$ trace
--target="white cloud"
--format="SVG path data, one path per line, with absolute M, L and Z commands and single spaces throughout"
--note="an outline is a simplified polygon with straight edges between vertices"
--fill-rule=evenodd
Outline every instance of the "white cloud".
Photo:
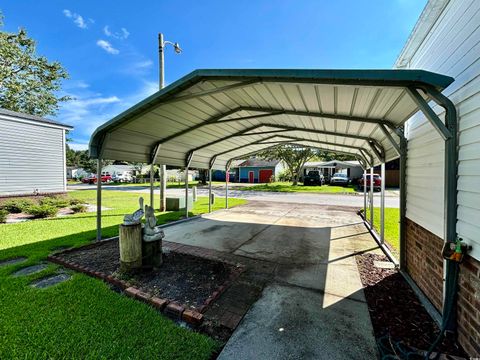
M 96 44 L 107 52 L 114 55 L 119 54 L 119 50 L 113 47 L 108 41 L 104 40 L 98 40 L 96 43 Z
M 110 37 L 121 40 L 124 40 L 128 38 L 130 34 L 128 30 L 125 28 L 123 26 L 119 32 L 111 31 L 109 26 L 107 24 L 103 29 L 104 34 L 108 37 Z
M 68 146 L 72 149 L 76 151 L 80 151 L 87 150 L 88 148 L 88 144 L 86 143 L 76 143 L 68 142 Z
M 87 29 L 88 27 L 83 17 L 82 16 L 67 9 L 64 9 L 63 12 L 64 16 L 68 17 L 66 18 L 71 18 L 73 21 L 78 27 L 83 29 Z M 93 22 L 93 21 L 91 18 L 90 20 Z
M 78 144 L 87 144 L 92 133 L 97 127 L 116 116 L 128 108 L 149 96 L 158 91 L 158 83 L 153 81 L 143 81 L 141 87 L 133 90 L 131 94 L 121 98 L 115 95 L 105 96 L 88 89 L 77 89 L 77 91 L 68 93 L 74 100 L 64 103 L 57 117 L 58 121 L 74 126 L 74 130 L 70 133 L 69 137 L 73 138 L 73 143 Z

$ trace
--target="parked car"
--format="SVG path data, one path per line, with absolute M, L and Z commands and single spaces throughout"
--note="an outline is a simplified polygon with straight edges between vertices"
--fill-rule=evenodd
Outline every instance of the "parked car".
M 350 182 L 350 180 L 347 174 L 341 173 L 336 173 L 331 177 L 330 181 L 330 185 L 343 186 L 348 186 Z
M 92 174 L 91 176 L 83 178 L 82 181 L 84 183 L 93 184 L 97 183 L 97 179 L 96 174 Z M 110 174 L 106 174 L 101 176 L 101 182 L 103 183 L 107 183 L 112 181 L 112 178 Z
M 131 182 L 133 181 L 133 177 L 131 172 L 127 171 L 119 173 L 115 173 L 112 177 L 112 181 L 117 182 Z
M 380 191 L 381 189 L 381 184 L 382 180 L 379 174 L 373 174 L 373 187 L 374 191 Z M 366 182 L 367 189 L 370 189 L 371 177 L 371 175 L 367 173 Z M 358 184 L 359 188 L 362 189 L 363 189 L 364 185 L 364 182 L 365 178 L 363 177 L 359 179 Z
M 311 170 L 304 176 L 304 180 L 303 182 L 304 186 L 314 185 L 318 185 L 320 186 L 325 184 L 325 180 L 323 174 L 322 174 L 317 170 Z

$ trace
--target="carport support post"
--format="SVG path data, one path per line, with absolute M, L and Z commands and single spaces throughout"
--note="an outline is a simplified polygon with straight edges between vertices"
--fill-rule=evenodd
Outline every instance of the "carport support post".
M 165 198 L 166 190 L 166 165 L 160 165 L 160 204 L 159 208 L 161 212 L 166 211 L 166 196 Z
M 229 174 L 229 168 L 227 165 L 225 173 L 226 188 L 225 203 L 225 208 L 228 209 L 228 192 Z
M 212 169 L 213 168 L 209 167 L 209 191 L 208 200 L 209 208 L 208 206 L 209 212 L 210 213 L 211 211 L 211 207 L 212 203 L 211 198 L 212 200 Z
M 186 167 L 185 168 L 185 218 L 188 218 L 189 215 L 188 210 L 189 210 L 188 207 L 188 168 L 189 170 L 188 166 Z
M 373 200 L 374 202 L 373 191 L 374 187 L 373 184 L 374 168 L 372 163 L 372 167 L 370 169 L 370 225 L 373 230 L 374 222 L 374 215 L 373 210 L 374 212 L 374 207 Z
M 380 238 L 382 243 L 384 243 L 385 239 L 385 186 L 385 164 L 383 161 L 381 164 L 381 193 L 380 214 Z
M 154 205 L 154 163 L 152 162 L 150 166 L 150 205 L 153 209 Z
M 96 226 L 97 226 L 96 240 L 99 241 L 102 239 L 101 216 L 101 210 L 102 204 L 101 205 L 102 195 L 101 190 L 102 192 L 101 179 L 102 161 L 99 157 L 99 159 L 97 159 L 97 218 L 97 222 Z
M 366 221 L 367 214 L 366 216 L 367 204 L 367 184 L 366 186 L 367 174 L 366 169 L 364 169 L 363 174 L 363 183 L 364 201 L 364 218 Z

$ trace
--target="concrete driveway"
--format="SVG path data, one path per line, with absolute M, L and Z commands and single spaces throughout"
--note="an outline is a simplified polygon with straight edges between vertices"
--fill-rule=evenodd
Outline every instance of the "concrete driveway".
M 253 201 L 246 205 L 212 213 L 184 223 L 165 228 L 166 240 L 221 251 L 237 258 L 259 259 L 274 266 L 273 276 L 264 286 L 261 296 L 248 311 L 221 353 L 218 359 L 371 359 L 377 356 L 373 331 L 355 259 L 355 254 L 367 252 L 381 252 L 352 208 L 277 202 Z

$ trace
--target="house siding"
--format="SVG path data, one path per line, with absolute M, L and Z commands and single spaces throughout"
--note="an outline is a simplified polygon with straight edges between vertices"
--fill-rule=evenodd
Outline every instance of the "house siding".
M 472 257 L 480 260 L 480 224 L 478 220 L 480 216 L 480 1 L 450 0 L 444 9 L 430 31 L 409 61 L 409 68 L 423 69 L 455 77 L 455 82 L 443 92 L 456 104 L 459 120 L 459 137 L 458 196 L 457 231 L 464 240 L 473 245 Z M 444 239 L 444 184 L 442 180 L 444 176 L 444 142 L 422 114 L 417 113 L 407 124 L 408 151 L 407 166 L 407 217 L 439 237 Z M 435 110 L 443 118 L 444 110 L 436 105 Z
M 480 18 L 480 2 L 475 0 L 428 1 L 427 10 L 443 5 L 442 10 L 423 39 L 414 34 L 408 43 L 420 45 L 415 49 L 406 49 L 413 54 L 407 59 L 400 57 L 397 63 L 408 63 L 407 68 L 423 69 L 451 76 L 456 80 L 443 93 L 453 101 L 458 112 L 459 130 L 458 139 L 459 143 L 457 233 L 474 248 L 461 266 L 459 283 L 458 314 L 459 342 L 471 357 L 480 357 L 480 222 Z M 408 155 L 407 160 L 407 190 L 406 263 L 407 271 L 438 310 L 442 309 L 443 285 L 443 264 L 441 253 L 444 240 L 444 142 L 422 114 L 418 113 L 407 122 Z M 443 119 L 445 111 L 436 105 L 433 110 Z M 419 22 L 429 23 L 429 12 L 425 11 Z
M 64 129 L 56 126 L 19 120 L 11 116 L 0 115 L 0 172 L 0 196 L 33 194 L 37 189 L 39 193 L 53 193 L 66 191 L 65 178 L 65 160 Z
M 249 172 L 253 170 L 254 176 L 254 183 L 258 183 L 259 181 L 259 174 L 260 170 L 272 170 L 274 176 L 276 176 L 276 167 L 240 167 L 239 170 L 239 181 L 242 182 L 249 182 Z

